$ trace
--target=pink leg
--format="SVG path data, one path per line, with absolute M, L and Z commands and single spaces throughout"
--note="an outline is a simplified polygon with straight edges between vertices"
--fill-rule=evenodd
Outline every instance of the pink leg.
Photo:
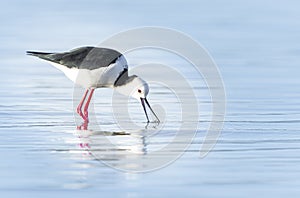
M 84 94 L 77 108 L 77 113 L 84 119 L 85 119 L 81 109 L 82 109 L 82 107 L 86 98 L 87 95 L 89 91 L 89 89 L 87 89 Z
M 88 128 L 88 120 L 86 120 L 79 126 L 77 126 L 77 130 L 87 130 Z M 84 117 L 83 119 L 85 119 Z
M 88 108 L 94 91 L 94 89 L 91 89 L 90 94 L 85 105 L 84 110 L 84 115 L 85 119 L 84 120 L 88 122 Z

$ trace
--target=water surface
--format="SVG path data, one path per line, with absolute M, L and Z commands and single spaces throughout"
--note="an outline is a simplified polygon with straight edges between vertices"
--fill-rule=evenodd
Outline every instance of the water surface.
M 2 156 L 0 166 L 1 179 L 0 186 L 1 197 L 19 197 L 23 195 L 37 197 L 43 196 L 70 197 L 81 196 L 100 197 L 163 197 L 167 196 L 181 197 L 185 196 L 196 197 L 280 197 L 284 196 L 297 197 L 300 183 L 300 140 L 299 129 L 300 125 L 299 102 L 300 91 L 299 68 L 299 3 L 295 1 L 269 2 L 215 1 L 207 2 L 191 1 L 187 2 L 175 1 L 171 3 L 154 1 L 146 2 L 76 1 L 53 1 L 47 3 L 33 0 L 24 2 L 14 1 L 2 3 L 1 10 L 0 30 L 1 70 L 0 77 L 1 109 L 0 144 Z M 169 123 L 164 133 L 155 139 L 145 133 L 144 121 L 136 118 L 144 116 L 139 103 L 131 100 L 130 110 L 138 125 L 137 133 L 129 135 L 115 132 L 121 132 L 114 121 L 111 108 L 111 89 L 96 90 L 94 104 L 101 131 L 77 131 L 73 113 L 73 84 L 58 71 L 46 63 L 25 55 L 25 50 L 50 50 L 61 51 L 84 45 L 95 45 L 111 35 L 123 30 L 147 25 L 164 26 L 182 31 L 191 36 L 205 46 L 218 64 L 226 88 L 227 100 L 227 114 L 223 132 L 215 148 L 203 159 L 199 159 L 199 151 L 210 116 L 210 104 L 208 92 L 203 81 L 188 74 L 199 100 L 200 111 L 199 128 L 195 139 L 182 157 L 166 167 L 146 174 L 137 174 L 120 171 L 107 166 L 89 152 L 94 149 L 104 154 L 118 153 L 112 158 L 106 158 L 118 164 L 125 157 L 123 151 L 130 149 L 140 156 L 158 148 L 172 139 L 172 133 L 177 124 L 176 101 L 168 104 L 162 94 L 164 90 L 160 87 L 151 89 L 150 98 L 153 104 L 162 102 L 170 112 Z M 179 69 L 185 65 L 179 60 L 166 56 L 163 60 Z M 103 138 L 108 138 L 121 146 L 117 151 L 105 144 L 101 144 Z M 138 64 L 140 55 L 136 54 L 127 58 L 133 67 Z

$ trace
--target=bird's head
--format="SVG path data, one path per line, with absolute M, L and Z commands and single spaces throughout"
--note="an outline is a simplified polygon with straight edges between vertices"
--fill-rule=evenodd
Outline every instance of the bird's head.
M 153 114 L 156 118 L 159 123 L 159 119 L 158 118 L 152 109 L 149 103 L 146 98 L 149 92 L 149 87 L 146 81 L 145 81 L 141 78 L 135 75 L 134 75 L 118 80 L 121 82 L 116 83 L 115 86 L 116 91 L 117 91 L 122 94 L 128 96 L 130 96 L 140 101 L 143 107 L 144 111 L 146 115 L 147 120 L 149 123 L 149 120 L 146 109 L 145 104 L 145 102 Z
M 141 99 L 139 98 L 146 98 L 149 92 L 149 87 L 146 81 L 145 81 L 139 77 L 134 75 L 135 76 L 131 76 L 124 79 L 120 79 L 120 81 L 124 81 L 116 85 L 115 88 L 119 93 L 120 93 L 127 96 L 130 96 L 139 100 Z

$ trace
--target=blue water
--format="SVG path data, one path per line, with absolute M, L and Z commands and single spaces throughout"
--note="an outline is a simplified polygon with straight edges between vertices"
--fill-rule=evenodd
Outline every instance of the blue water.
M 0 22 L 0 63 L 1 67 L 0 80 L 0 140 L 1 157 L 0 170 L 0 197 L 19 197 L 23 196 L 40 197 L 100 197 L 184 197 L 298 197 L 300 193 L 300 130 L 300 82 L 299 78 L 300 26 L 299 2 L 290 0 L 286 1 L 205 1 L 153 1 L 149 2 L 131 1 L 57 1 L 45 2 L 36 0 L 20 1 L 13 0 L 1 3 Z M 219 68 L 225 85 L 227 100 L 227 113 L 222 134 L 213 150 L 204 158 L 199 158 L 199 150 L 209 115 L 209 106 L 207 90 L 200 86 L 198 98 L 203 101 L 198 134 L 193 142 L 181 158 L 168 166 L 152 172 L 138 174 L 115 170 L 96 160 L 83 145 L 97 143 L 107 136 L 122 143 L 133 140 L 125 135 L 115 135 L 109 134 L 116 131 L 116 125 L 112 123 L 110 90 L 97 90 L 94 103 L 100 123 L 106 133 L 78 134 L 73 114 L 73 85 L 64 75 L 48 64 L 25 55 L 25 50 L 62 51 L 85 45 L 96 45 L 113 34 L 140 26 L 159 26 L 171 28 L 184 32 L 202 44 L 211 54 Z M 138 138 L 136 143 L 139 148 L 152 150 L 168 138 L 168 134 L 151 142 L 146 135 L 147 145 Z M 160 101 L 160 89 L 154 89 L 150 96 L 154 103 Z M 132 111 L 143 116 L 139 104 L 133 102 L 131 106 Z M 106 145 L 100 145 L 96 149 L 111 151 Z M 114 159 L 116 163 L 125 156 L 116 155 Z M 134 56 L 130 61 L 136 63 Z M 165 104 L 167 109 L 173 107 Z

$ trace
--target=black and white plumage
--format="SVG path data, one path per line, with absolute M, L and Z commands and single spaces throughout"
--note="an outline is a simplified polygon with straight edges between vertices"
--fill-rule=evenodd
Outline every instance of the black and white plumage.
M 85 88 L 89 88 L 112 87 L 120 79 L 121 75 L 126 75 L 128 68 L 127 62 L 123 55 L 119 52 L 113 49 L 90 47 L 82 47 L 69 51 L 71 52 L 57 53 L 52 53 L 36 52 L 28 51 L 27 54 L 35 56 L 47 61 L 60 70 L 65 73 L 66 76 L 75 83 Z
M 146 103 L 159 122 L 159 118 L 155 115 L 146 98 L 149 91 L 149 87 L 147 83 L 136 75 L 128 76 L 128 66 L 125 57 L 119 52 L 113 49 L 94 47 L 81 47 L 68 52 L 58 53 L 47 53 L 43 52 L 27 51 L 28 56 L 29 55 L 35 56 L 48 62 L 64 73 L 67 77 L 75 83 L 87 89 L 77 109 L 78 114 L 83 118 L 85 122 L 88 122 L 88 108 L 94 89 L 104 87 L 114 88 L 122 94 L 134 97 L 135 98 L 141 100 L 148 122 L 149 120 L 145 106 Z M 88 96 L 84 109 L 84 114 L 81 110 L 87 96 Z

